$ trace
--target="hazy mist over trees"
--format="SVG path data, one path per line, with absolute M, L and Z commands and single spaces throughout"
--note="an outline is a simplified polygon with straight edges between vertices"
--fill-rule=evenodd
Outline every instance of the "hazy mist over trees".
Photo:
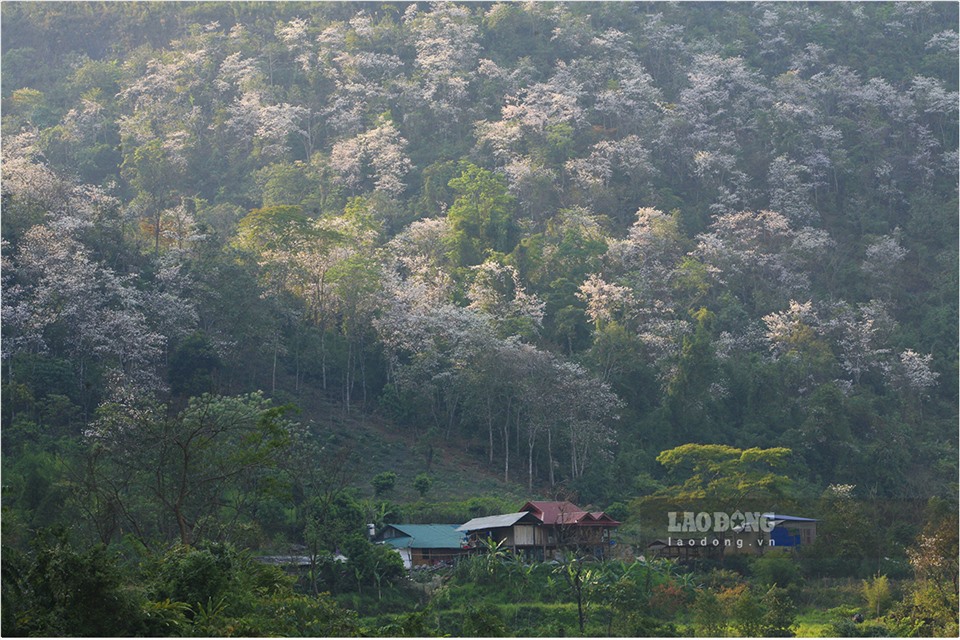
M 329 420 L 374 422 L 419 456 L 406 484 L 454 451 L 530 497 L 567 492 L 637 525 L 646 497 L 667 495 L 688 463 L 665 466 L 666 453 L 686 444 L 786 450 L 781 472 L 791 480 L 776 509 L 796 507 L 828 522 L 844 485 L 872 531 L 831 575 L 877 575 L 872 558 L 907 558 L 925 525 L 936 530 L 930 499 L 945 500 L 956 516 L 958 457 L 958 5 L 945 2 L 611 3 L 56 3 L 4 2 L 2 8 L 2 396 L 5 548 L 20 550 L 3 570 L 51 551 L 26 551 L 39 530 L 66 525 L 76 544 L 138 544 L 159 551 L 179 541 L 176 563 L 226 563 L 229 552 L 205 543 L 257 548 L 288 541 L 332 553 L 372 517 L 361 503 L 376 468 L 357 478 L 340 468 Z M 376 552 L 356 545 L 356 589 L 374 594 L 396 577 Z M 325 601 L 302 603 L 330 627 L 274 629 L 291 634 L 359 633 L 358 622 Z M 4 631 L 70 632 L 4 615 Z M 165 574 L 151 601 L 179 601 L 175 578 Z M 171 627 L 114 629 L 118 634 L 180 633 Z M 441 500 L 429 474 L 417 492 Z

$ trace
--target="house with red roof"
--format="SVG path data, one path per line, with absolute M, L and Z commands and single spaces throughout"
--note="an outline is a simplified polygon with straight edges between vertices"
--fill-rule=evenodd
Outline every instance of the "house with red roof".
M 491 540 L 516 552 L 534 559 L 545 560 L 565 551 L 571 551 L 582 556 L 592 556 L 598 559 L 604 558 L 613 542 L 612 534 L 620 523 L 601 511 L 588 511 L 568 501 L 528 501 L 516 513 L 476 518 L 457 528 L 467 536 L 468 545 L 474 548 L 483 548 L 483 540 Z

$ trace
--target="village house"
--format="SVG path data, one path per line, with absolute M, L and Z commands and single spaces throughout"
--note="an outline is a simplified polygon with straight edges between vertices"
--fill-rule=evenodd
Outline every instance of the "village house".
M 463 534 L 457 530 L 457 524 L 389 524 L 376 537 L 377 541 L 392 547 L 399 553 L 406 568 L 452 562 L 465 552 L 466 541 Z
M 483 540 L 491 540 L 530 559 L 541 560 L 549 559 L 567 550 L 601 559 L 605 557 L 612 542 L 611 534 L 621 524 L 602 512 L 589 512 L 568 501 L 531 501 L 524 504 L 518 512 L 472 519 L 457 529 L 466 535 L 470 549 L 483 548 Z

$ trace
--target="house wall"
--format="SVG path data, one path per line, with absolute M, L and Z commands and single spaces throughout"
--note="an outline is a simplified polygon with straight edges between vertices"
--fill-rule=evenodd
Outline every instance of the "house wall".
M 471 532 L 470 537 L 474 542 L 475 548 L 482 549 L 484 541 L 489 538 L 502 543 L 503 547 L 511 549 L 535 549 L 542 555 L 552 556 L 554 552 L 570 546 L 577 546 L 588 548 L 596 555 L 605 555 L 610 537 L 610 527 L 565 526 L 561 531 L 554 525 L 540 525 L 518 524 L 512 526 Z
M 412 565 L 411 549 L 407 548 L 403 548 L 397 549 L 393 549 L 400 555 L 405 569 L 410 569 Z
M 514 543 L 518 546 L 532 546 L 536 544 L 536 536 L 535 538 L 536 527 L 529 525 L 516 525 L 513 529 L 513 533 Z
M 444 562 L 450 562 L 454 560 L 463 553 L 458 549 L 412 549 L 412 566 L 432 565 Z
M 553 547 L 556 543 L 556 536 L 552 527 L 548 526 L 535 527 L 534 535 L 535 534 L 534 543 L 536 546 L 543 547 Z
M 776 527 L 773 533 L 773 538 L 784 546 L 799 546 L 812 544 L 816 538 L 816 523 L 806 522 L 786 522 Z
M 483 543 L 489 538 L 498 543 L 502 541 L 503 547 L 512 547 L 514 544 L 514 536 L 512 527 L 499 528 L 484 530 L 478 530 L 470 533 L 471 539 L 475 541 L 478 547 L 482 547 Z

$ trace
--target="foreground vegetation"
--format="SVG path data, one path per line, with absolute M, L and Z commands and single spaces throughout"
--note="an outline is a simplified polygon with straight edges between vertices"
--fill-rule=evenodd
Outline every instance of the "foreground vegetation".
M 815 637 L 956 636 L 956 597 L 942 576 L 892 583 L 884 576 L 866 580 L 807 579 L 791 555 L 772 553 L 762 558 L 732 559 L 739 570 L 701 566 L 692 572 L 670 560 L 582 562 L 569 555 L 561 562 L 525 565 L 501 550 L 462 559 L 453 567 L 416 569 L 408 578 L 395 553 L 358 540 L 351 544 L 351 558 L 345 562 L 321 559 L 318 579 L 314 569 L 296 579 L 275 567 L 264 565 L 231 545 L 211 543 L 190 547 L 173 547 L 161 556 L 131 544 L 109 551 L 99 546 L 79 552 L 62 534 L 48 533 L 34 541 L 32 554 L 13 554 L 5 559 L 3 617 L 5 635 L 292 636 L 367 636 L 558 637 L 569 636 L 799 636 Z
M 839 633 L 956 633 L 958 417 L 958 7 L 953 3 L 73 3 L 4 2 L 2 10 L 2 316 L 3 632 L 33 634 L 504 634 L 784 633 L 813 628 Z M 536 497 L 574 498 L 623 521 L 617 540 L 628 564 L 530 568 L 502 558 L 471 561 L 418 585 L 404 579 L 394 556 L 363 539 L 368 522 L 454 522 L 505 511 Z M 793 559 L 724 562 L 738 575 L 633 563 L 675 510 L 775 510 L 818 519 L 818 540 Z M 251 558 L 276 553 L 302 555 L 310 571 L 291 580 Z M 849 580 L 856 590 L 828 603 L 815 598 L 830 580 Z M 865 608 L 859 625 L 844 606 Z

